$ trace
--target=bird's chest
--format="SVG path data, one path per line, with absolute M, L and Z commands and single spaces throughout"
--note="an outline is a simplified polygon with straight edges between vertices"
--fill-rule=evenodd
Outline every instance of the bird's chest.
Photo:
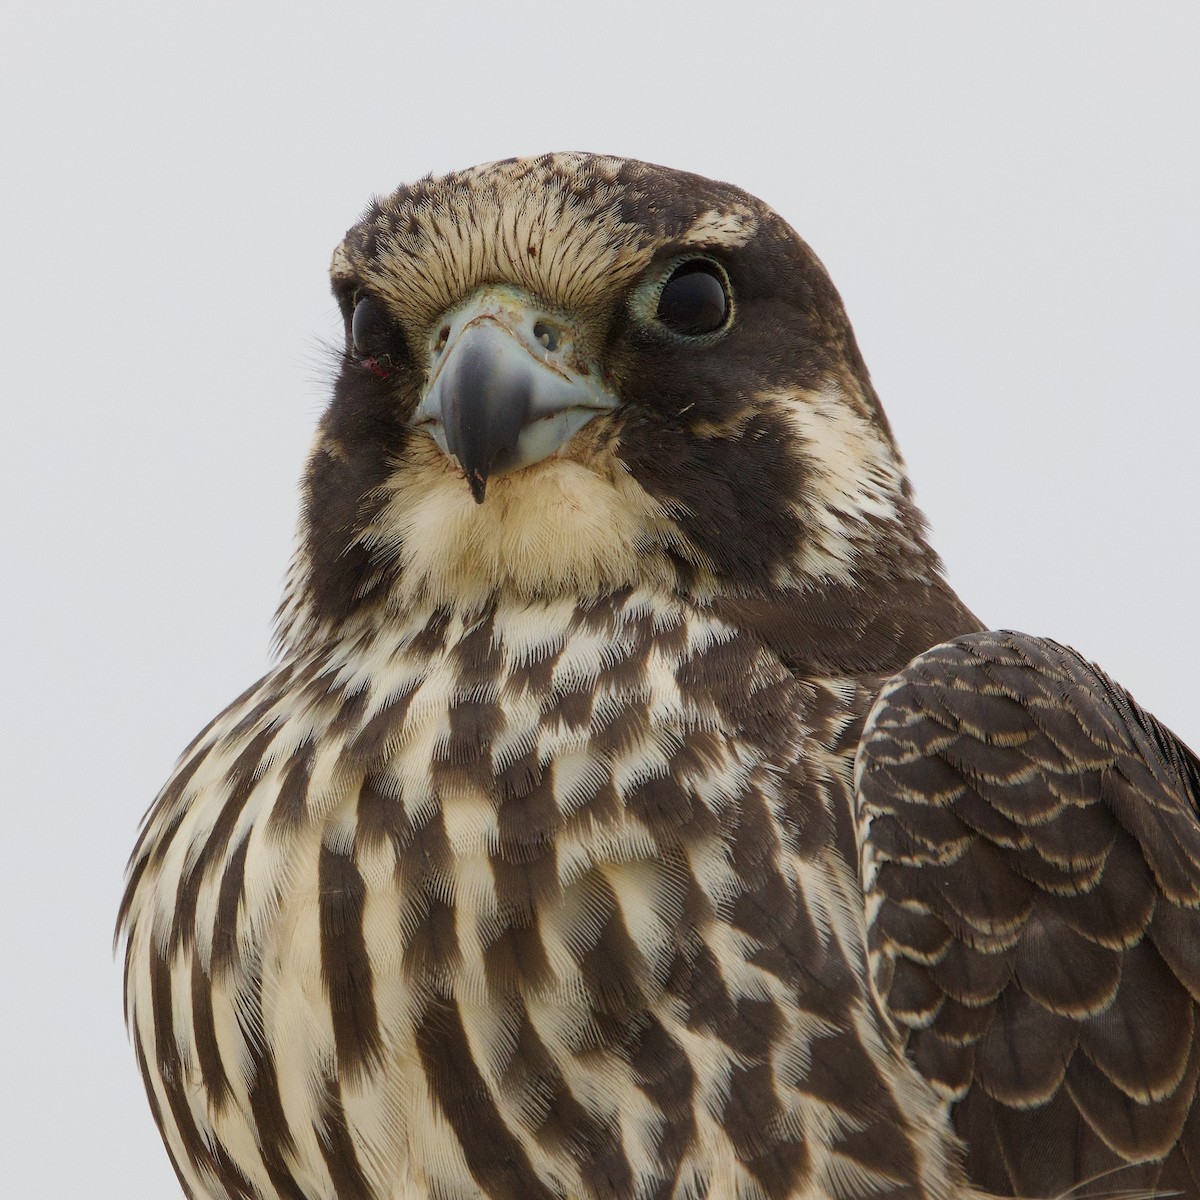
M 861 904 L 847 846 L 847 761 L 829 746 L 847 717 L 836 685 L 799 684 L 757 643 L 702 613 L 632 595 L 600 606 L 499 610 L 470 623 L 434 611 L 386 642 L 377 638 L 280 670 L 213 727 L 158 808 L 148 835 L 146 881 L 135 896 L 131 958 L 134 1023 L 154 1032 L 165 1104 L 189 1111 L 252 1179 L 292 1175 L 306 1195 L 564 1197 L 603 1195 L 759 1195 L 755 1172 L 766 1146 L 783 1192 L 800 1193 L 823 1169 L 834 1128 L 798 1080 L 818 1058 L 874 1072 L 864 1045 Z
M 727 919 L 740 899 L 759 890 L 767 876 L 831 841 L 831 791 L 842 784 L 841 764 L 813 752 L 831 696 L 800 688 L 754 644 L 697 613 L 633 598 L 600 607 L 501 610 L 471 624 L 433 612 L 398 645 L 366 647 L 330 674 L 335 705 L 324 740 L 329 787 L 308 800 L 307 868 L 292 875 L 290 911 L 300 914 L 315 878 L 321 929 L 361 930 L 364 970 L 417 996 L 431 991 L 481 1003 L 509 999 L 641 1011 L 694 956 L 698 927 Z M 327 973 L 337 956 L 327 937 L 321 950 Z
M 709 618 L 633 600 L 600 609 L 500 613 L 469 627 L 435 614 L 405 646 L 338 669 L 325 748 L 338 765 L 318 770 L 293 869 L 262 951 L 271 992 L 305 1012 L 291 1027 L 322 1028 L 339 1077 L 346 1122 L 367 1158 L 426 1192 L 453 1195 L 495 1171 L 507 1180 L 498 1192 L 587 1194 L 589 1170 L 610 1173 L 612 1194 L 746 1190 L 737 1165 L 761 1137 L 789 1139 L 805 1120 L 802 1097 L 780 1085 L 815 1033 L 848 1026 L 860 987 L 853 873 L 838 851 L 835 813 L 844 806 L 844 763 L 819 749 L 837 704 L 830 690 L 799 687 L 760 647 Z M 311 1071 L 311 1055 L 293 1050 L 285 1076 Z M 797 1002 L 820 979 L 814 1006 Z

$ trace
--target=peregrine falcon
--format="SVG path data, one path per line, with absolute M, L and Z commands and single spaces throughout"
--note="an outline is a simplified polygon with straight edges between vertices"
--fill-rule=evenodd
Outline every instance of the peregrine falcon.
M 631 160 L 559 153 L 427 178 L 375 202 L 334 253 L 331 281 L 346 324 L 338 377 L 306 468 L 299 545 L 279 613 L 279 662 L 196 737 L 150 810 L 133 854 L 121 913 L 128 1025 L 152 1112 L 186 1195 L 198 1200 L 971 1200 L 992 1196 L 1200 1195 L 1200 761 L 1099 669 L 1055 641 L 984 628 L 947 585 L 838 295 L 812 251 L 772 209 L 733 186 Z

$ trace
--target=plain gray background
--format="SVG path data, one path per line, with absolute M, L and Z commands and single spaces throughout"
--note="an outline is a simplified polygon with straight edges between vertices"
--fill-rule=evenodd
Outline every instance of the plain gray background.
M 636 156 L 730 180 L 772 202 L 819 252 L 842 292 L 955 585 L 986 621 L 1066 640 L 1101 662 L 1182 735 L 1200 745 L 1196 449 L 1198 436 L 1200 9 L 1193 3 L 608 4 L 177 5 L 150 3 L 28 5 L 0 34 L 3 257 L 4 748 L 1 1156 L 4 1195 L 27 1200 L 170 1198 L 179 1194 L 142 1097 L 120 1018 L 119 978 L 108 948 L 123 866 L 141 814 L 196 729 L 262 672 L 292 534 L 298 474 L 326 389 L 339 322 L 324 279 L 329 252 L 372 194 L 422 174 L 512 155 L 571 148 Z

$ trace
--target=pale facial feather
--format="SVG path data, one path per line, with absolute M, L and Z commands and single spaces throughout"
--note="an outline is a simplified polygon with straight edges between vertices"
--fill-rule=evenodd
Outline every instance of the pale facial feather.
M 796 515 L 808 533 L 799 560 L 791 564 L 780 584 L 787 587 L 808 580 L 832 579 L 845 584 L 854 583 L 854 567 L 862 552 L 862 541 L 869 522 L 885 524 L 893 528 L 893 537 L 910 540 L 903 514 L 904 466 L 895 448 L 878 423 L 867 417 L 836 383 L 822 390 L 779 393 L 759 399 L 780 406 L 795 432 L 798 450 L 804 462 L 802 503 Z
M 720 590 L 709 564 L 703 562 L 661 505 L 628 472 L 610 446 L 594 459 L 583 445 L 569 458 L 556 458 L 490 481 L 485 504 L 476 506 L 461 475 L 431 442 L 419 439 L 386 485 L 390 497 L 367 535 L 373 546 L 400 565 L 395 603 L 404 606 L 420 598 L 468 612 L 498 592 L 523 599 L 562 595 L 595 596 L 630 585 L 669 589 L 676 579 L 664 551 L 668 548 L 700 567 L 705 592 Z M 851 584 L 869 521 L 893 526 L 901 537 L 904 472 L 896 450 L 877 424 L 864 417 L 835 387 L 819 392 L 787 392 L 758 397 L 756 402 L 780 407 L 794 429 L 803 463 L 803 500 L 795 515 L 808 533 L 800 559 L 788 566 L 782 586 L 827 578 Z
M 389 497 L 366 537 L 383 556 L 395 559 L 400 568 L 393 602 L 403 608 L 420 597 L 462 612 L 477 608 L 498 592 L 521 600 L 558 595 L 593 597 L 639 583 L 669 590 L 674 578 L 662 550 L 669 545 L 687 555 L 685 540 L 660 506 L 611 454 L 586 466 L 567 458 L 552 458 L 513 474 L 489 480 L 486 502 L 477 506 L 462 476 L 429 439 L 417 439 L 386 485 Z

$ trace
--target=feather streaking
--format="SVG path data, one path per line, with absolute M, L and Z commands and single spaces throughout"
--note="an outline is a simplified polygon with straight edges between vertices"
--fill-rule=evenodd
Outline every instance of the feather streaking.
M 629 160 L 570 154 L 499 163 L 417 183 L 373 204 L 335 253 L 331 275 L 347 324 L 346 354 L 306 470 L 300 542 L 280 612 L 280 662 L 193 741 L 145 820 L 122 904 L 127 1018 L 152 1111 L 185 1192 L 195 1200 L 963 1200 L 993 1195 L 1104 1195 L 1117 1188 L 1199 1195 L 1200 763 L 1114 683 L 1056 644 L 982 629 L 946 584 L 840 301 L 814 254 L 772 210 L 734 187 Z M 619 398 L 538 462 L 472 481 L 414 419 L 455 313 L 492 287 L 569 337 L 557 363 L 557 333 L 511 359 Z M 659 299 L 681 266 L 708 272 L 725 290 L 722 322 L 696 334 L 670 329 Z

